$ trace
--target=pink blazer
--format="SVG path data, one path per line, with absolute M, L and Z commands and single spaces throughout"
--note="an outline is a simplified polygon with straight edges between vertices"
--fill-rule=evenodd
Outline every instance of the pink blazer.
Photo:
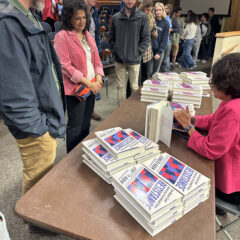
M 54 42 L 54 46 L 60 61 L 62 69 L 64 86 L 65 94 L 68 95 L 74 95 L 74 90 L 81 81 L 82 77 L 87 77 L 88 70 L 87 67 L 87 63 L 86 54 L 84 49 L 82 45 L 75 32 L 71 31 L 61 30 L 55 37 Z M 99 55 L 95 40 L 87 30 L 86 33 L 86 37 L 90 47 L 91 48 L 92 62 L 95 71 L 95 75 L 98 74 L 104 76 L 103 67 Z
M 188 146 L 201 155 L 207 158 L 215 161 L 215 183 L 217 188 L 223 192 L 228 194 L 235 192 L 240 191 L 240 98 L 228 101 L 227 103 L 222 101 L 215 113 L 207 116 L 197 116 L 196 127 L 203 130 L 207 130 L 208 134 L 206 137 L 201 135 L 198 131 L 194 131 L 190 138 L 189 137 Z

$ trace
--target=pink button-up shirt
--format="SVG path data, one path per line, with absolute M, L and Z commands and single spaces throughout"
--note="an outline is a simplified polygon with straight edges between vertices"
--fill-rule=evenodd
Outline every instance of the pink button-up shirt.
M 205 157 L 215 161 L 215 183 L 217 188 L 223 192 L 227 194 L 235 192 L 240 191 L 240 98 L 236 99 L 233 99 L 228 102 L 222 102 L 218 108 L 215 113 L 207 116 L 197 116 L 196 126 L 200 129 L 205 130 L 209 132 L 207 136 L 203 136 L 195 130 L 189 139 L 188 146 L 201 155 Z
M 74 31 L 70 31 L 62 30 L 56 36 L 54 40 L 54 46 L 60 61 L 62 69 L 64 86 L 65 94 L 68 95 L 74 95 L 74 90 L 78 85 L 83 77 L 87 78 L 88 69 L 87 68 L 87 60 L 86 53 L 79 39 Z M 95 75 L 99 74 L 104 76 L 103 67 L 99 55 L 95 40 L 87 30 L 86 33 L 86 38 L 91 49 L 91 54 L 93 67 L 95 72 Z

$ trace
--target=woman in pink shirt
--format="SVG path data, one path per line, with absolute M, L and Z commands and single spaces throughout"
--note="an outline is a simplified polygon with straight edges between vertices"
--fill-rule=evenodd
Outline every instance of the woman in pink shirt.
M 68 117 L 67 132 L 67 152 L 69 152 L 82 140 L 89 134 L 90 122 L 94 107 L 95 98 L 95 94 L 99 92 L 102 84 L 102 76 L 104 76 L 102 64 L 99 56 L 97 47 L 94 39 L 87 30 L 86 30 L 91 21 L 89 11 L 87 5 L 86 5 L 80 1 L 73 0 L 65 2 L 62 12 L 62 29 L 56 36 L 54 40 L 54 45 L 57 53 L 60 60 L 62 69 L 67 106 Z M 87 98 L 87 99 L 81 102 L 75 95 L 75 90 L 80 84 L 82 84 L 90 89 L 91 93 Z
M 202 156 L 215 161 L 215 177 L 216 195 L 220 198 L 231 203 L 236 204 L 240 206 L 240 53 L 233 53 L 224 57 L 214 64 L 212 71 L 212 77 L 209 83 L 212 89 L 214 96 L 222 101 L 215 113 L 205 116 L 199 116 L 191 117 L 188 109 L 175 113 L 175 117 L 190 136 L 187 146 Z M 206 136 L 201 135 L 195 128 L 208 131 L 208 135 Z

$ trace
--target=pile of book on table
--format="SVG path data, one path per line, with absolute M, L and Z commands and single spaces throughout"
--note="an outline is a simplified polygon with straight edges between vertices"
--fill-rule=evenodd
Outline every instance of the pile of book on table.
M 181 83 L 182 81 L 182 80 L 179 75 L 178 73 L 174 72 L 165 72 L 161 73 L 157 72 L 153 74 L 152 79 L 158 81 L 163 81 L 169 84 L 170 85 L 172 85 L 176 83 Z
M 192 103 L 196 108 L 200 108 L 202 99 L 202 88 L 203 87 L 194 85 L 179 83 L 181 84 L 174 84 L 173 87 L 172 101 L 177 102 L 188 103 Z
M 152 102 L 163 100 L 166 100 L 168 95 L 169 85 L 168 83 L 161 81 L 150 80 L 146 80 L 145 82 L 144 80 L 143 86 L 141 89 L 141 101 Z
M 123 130 L 120 126 L 103 131 L 96 132 L 96 138 L 88 140 L 83 142 L 83 150 L 85 154 L 83 156 L 83 162 L 88 166 L 94 171 L 108 183 L 111 184 L 111 179 L 113 174 L 124 168 L 146 160 L 152 157 L 157 155 L 160 151 L 159 150 L 159 146 L 145 137 L 131 129 L 127 129 Z
M 197 85 L 202 87 L 203 90 L 208 89 L 210 89 L 209 82 L 209 78 L 206 73 L 199 71 L 195 71 L 197 72 L 184 72 L 180 73 L 180 77 L 182 78 L 182 83 L 193 85 Z
M 159 146 L 132 129 L 123 129 L 117 127 L 102 131 L 96 132 L 96 138 L 89 140 L 83 142 L 84 160 L 82 161 L 107 182 L 113 185 L 115 192 L 115 198 L 150 235 L 154 236 L 164 229 L 172 224 L 184 215 L 199 205 L 209 197 L 210 185 L 210 179 L 209 179 L 179 160 L 168 154 L 159 152 Z
M 209 179 L 187 165 L 167 153 L 163 153 L 142 163 L 131 166 L 113 175 L 113 184 L 115 192 L 115 198 L 150 235 L 154 236 L 173 223 L 204 201 L 208 199 L 210 190 L 210 179 Z

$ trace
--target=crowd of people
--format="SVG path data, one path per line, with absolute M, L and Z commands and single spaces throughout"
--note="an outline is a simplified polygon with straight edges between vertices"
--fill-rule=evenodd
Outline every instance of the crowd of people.
M 193 69 L 199 59 L 204 63 L 213 53 L 215 41 L 215 34 L 221 30 L 218 18 L 214 14 L 214 8 L 211 8 L 200 16 L 190 10 L 186 17 L 181 17 L 181 7 L 175 7 L 158 2 L 154 6 L 152 0 L 143 0 L 138 9 L 135 0 L 125 0 L 121 10 L 109 18 L 107 9 L 102 10 L 99 18 L 95 0 L 67 0 L 63 1 L 35 0 L 0 0 L 0 57 L 1 74 L 0 79 L 0 114 L 16 141 L 23 161 L 23 195 L 52 167 L 56 153 L 56 138 L 63 138 L 66 131 L 67 152 L 71 151 L 77 144 L 89 134 L 90 123 L 94 110 L 95 99 L 98 95 L 103 83 L 104 72 L 101 57 L 102 53 L 99 29 L 100 24 L 109 30 L 109 42 L 115 58 L 115 66 L 118 100 L 120 105 L 126 98 L 126 84 L 129 79 L 131 93 L 135 92 L 144 80 L 152 76 L 154 72 L 173 70 L 178 61 L 182 68 Z M 240 205 L 239 198 L 240 184 L 237 171 L 239 171 L 240 127 L 239 103 L 240 93 L 237 82 L 240 78 L 239 67 L 240 56 L 236 55 L 223 58 L 213 69 L 213 77 L 210 84 L 216 97 L 223 101 L 216 114 L 206 117 L 195 117 L 196 127 L 209 130 L 210 134 L 207 138 L 200 135 L 191 124 L 190 112 L 180 112 L 174 117 L 186 128 L 192 126 L 188 129 L 191 136 L 188 145 L 201 155 L 213 160 L 218 160 L 220 165 L 216 165 L 217 187 L 223 194 L 234 194 L 235 201 Z M 55 20 L 61 20 L 61 29 L 55 36 L 53 45 L 40 23 L 38 18 L 49 23 L 53 29 Z M 67 109 L 68 120 L 66 125 L 64 113 L 65 105 Z M 222 184 L 221 176 L 228 180 Z M 228 70 L 235 65 L 234 72 Z M 232 164 L 230 170 L 229 160 Z M 226 143 L 220 139 L 226 139 Z

